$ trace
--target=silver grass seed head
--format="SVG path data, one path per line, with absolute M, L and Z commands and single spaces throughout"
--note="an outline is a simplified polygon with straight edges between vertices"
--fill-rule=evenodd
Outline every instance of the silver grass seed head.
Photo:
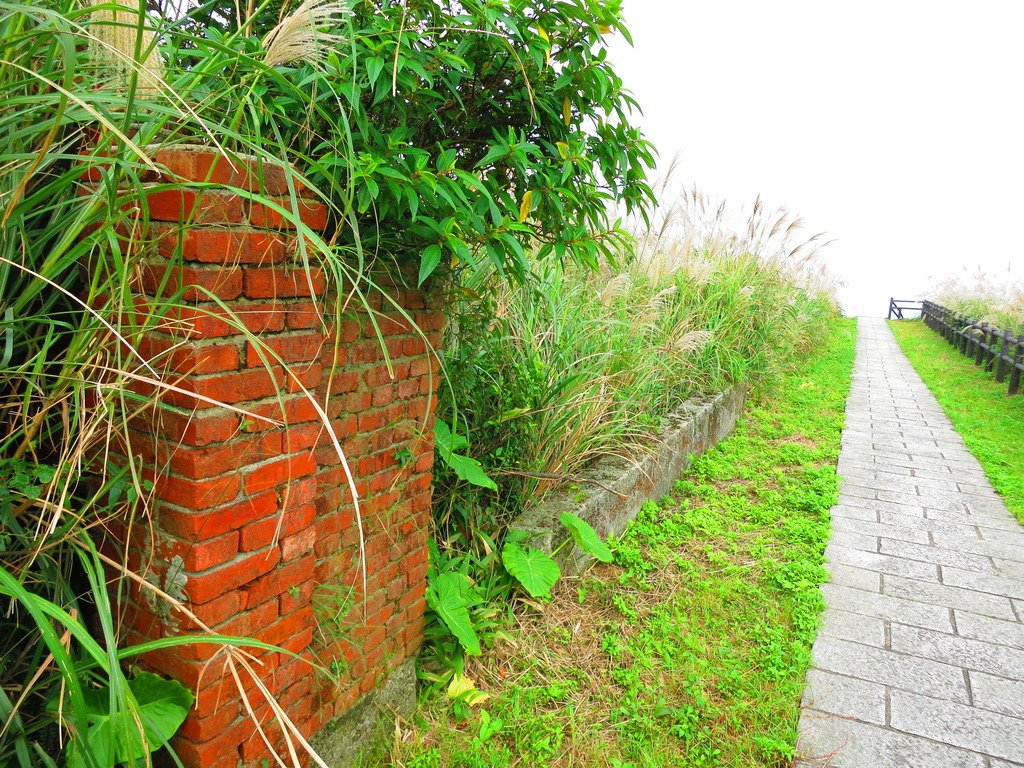
M 331 0 L 304 0 L 293 12 L 284 17 L 262 40 L 265 51 L 264 62 L 271 67 L 302 61 L 308 62 L 315 67 L 321 67 L 328 53 L 344 41 L 344 36 L 330 31 L 345 21 L 351 14 L 350 2 Z

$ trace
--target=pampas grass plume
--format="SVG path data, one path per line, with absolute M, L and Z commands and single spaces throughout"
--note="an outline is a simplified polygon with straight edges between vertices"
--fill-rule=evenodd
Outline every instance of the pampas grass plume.
M 339 24 L 351 13 L 349 3 L 332 0 L 305 0 L 290 14 L 286 16 L 264 37 L 265 63 L 271 67 L 301 61 L 305 61 L 319 68 L 330 50 L 343 42 L 344 36 L 326 30 Z

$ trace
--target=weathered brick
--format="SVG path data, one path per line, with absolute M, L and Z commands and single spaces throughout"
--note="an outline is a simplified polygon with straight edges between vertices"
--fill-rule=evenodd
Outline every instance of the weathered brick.
M 261 337 L 259 347 L 251 341 L 246 344 L 246 365 L 251 368 L 277 362 L 292 363 L 311 361 L 318 358 L 324 345 L 324 339 L 322 334 L 313 332 Z M 266 359 L 266 364 L 261 356 L 261 352 Z
M 244 293 L 250 299 L 309 297 L 319 295 L 325 291 L 326 281 L 323 271 L 319 269 L 310 270 L 282 268 L 257 268 L 246 270 L 244 274 Z
M 162 257 L 192 262 L 230 266 L 247 265 L 269 265 L 282 263 L 290 256 L 295 246 L 295 238 L 266 230 L 224 229 L 203 229 L 191 228 L 182 230 L 177 224 L 154 224 L 149 233 L 157 237 L 157 251 Z
M 158 522 L 162 529 L 177 536 L 194 539 L 217 536 L 226 532 L 240 528 L 252 521 L 273 515 L 278 509 L 278 495 L 272 491 L 236 501 L 224 507 L 203 511 L 197 511 L 193 509 L 169 506 L 165 504 L 159 505 Z
M 251 202 L 249 206 L 248 217 L 251 226 L 272 229 L 295 229 L 295 219 L 301 220 L 304 225 L 313 230 L 321 230 L 326 227 L 328 216 L 328 209 L 326 205 L 315 201 L 301 200 L 296 203 L 286 198 L 271 201 L 276 207 L 260 202 Z M 287 214 L 277 209 L 282 208 Z
M 273 569 L 280 560 L 280 552 L 278 548 L 274 548 L 241 557 L 230 563 L 203 573 L 189 576 L 185 588 L 190 602 L 200 604 L 208 601 L 255 579 Z
M 192 224 L 212 224 L 241 223 L 243 216 L 242 198 L 229 192 L 191 189 L 186 187 L 173 187 L 149 192 L 144 198 L 150 220 L 175 222 L 186 221 Z
M 212 298 L 229 301 L 240 296 L 243 288 L 243 271 L 236 267 L 204 268 L 151 263 L 143 265 L 140 274 L 141 284 L 147 295 L 166 297 L 176 296 L 185 301 L 208 301 Z
M 284 484 L 293 482 L 316 471 L 316 463 L 308 453 L 303 453 L 293 456 L 289 456 L 261 466 L 245 474 L 244 491 L 249 494 L 258 493 Z

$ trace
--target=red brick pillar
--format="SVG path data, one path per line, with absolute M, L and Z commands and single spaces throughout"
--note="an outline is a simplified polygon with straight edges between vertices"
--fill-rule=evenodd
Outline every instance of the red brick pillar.
M 291 209 L 283 172 L 272 167 L 259 174 L 240 160 L 232 166 L 205 147 L 159 151 L 157 158 L 182 184 L 149 195 L 150 234 L 157 237 L 157 249 L 146 261 L 140 281 L 145 297 L 180 291 L 189 305 L 145 337 L 143 348 L 174 388 L 161 395 L 163 407 L 132 436 L 132 451 L 143 456 L 154 480 L 152 525 L 135 532 L 129 562 L 138 562 L 149 580 L 184 604 L 217 633 L 258 638 L 299 655 L 258 652 L 257 673 L 304 735 L 311 735 L 346 711 L 416 653 L 422 634 L 433 449 L 431 410 L 438 377 L 430 347 L 438 344 L 443 315 L 421 292 L 388 285 L 370 295 L 368 310 L 353 298 L 341 324 L 334 323 L 336 298 L 319 270 L 302 266 L 294 228 L 274 209 L 228 189 L 203 189 L 194 182 L 212 181 L 279 197 L 282 207 Z M 197 704 L 174 742 L 177 753 L 191 768 L 257 766 L 269 753 L 216 646 L 196 645 L 149 654 L 145 661 L 156 670 L 176 677 L 197 691 Z M 197 630 L 159 598 L 136 595 L 129 621 L 135 641 Z M 270 742 L 279 747 L 283 738 L 254 682 L 242 673 L 242 684 Z M 299 204 L 302 221 L 314 231 L 326 226 L 327 209 L 310 197 Z M 357 484 L 358 512 L 332 433 L 338 439 Z M 308 662 L 314 659 L 332 675 L 319 675 Z M 211 296 L 228 306 L 233 320 Z

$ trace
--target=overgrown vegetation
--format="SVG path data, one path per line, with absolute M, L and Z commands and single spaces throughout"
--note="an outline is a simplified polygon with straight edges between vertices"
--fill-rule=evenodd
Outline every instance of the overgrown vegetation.
M 51 0 L 36 3 L 0 2 L 0 123 L 0 330 L 4 342 L 0 360 L 0 590 L 5 600 L 0 643 L 0 763 L 14 767 L 146 765 L 181 724 L 193 698 L 181 685 L 131 668 L 142 652 L 198 641 L 185 635 L 127 647 L 120 624 L 119 605 L 134 587 L 183 614 L 187 609 L 145 581 L 145 563 L 138 574 L 125 569 L 124 539 L 148 525 L 150 480 L 134 448 L 132 426 L 174 382 L 161 375 L 162 358 L 142 353 L 144 334 L 159 332 L 179 341 L 187 326 L 180 321 L 185 287 L 163 290 L 144 305 L 136 301 L 151 244 L 147 235 L 148 193 L 174 187 L 160 173 L 152 158 L 160 147 L 184 141 L 214 144 L 230 155 L 245 153 L 257 168 L 289 162 L 288 129 L 266 114 L 255 127 L 239 119 L 259 107 L 258 84 L 268 84 L 301 103 L 306 89 L 267 62 L 278 50 L 237 34 L 210 39 L 187 27 L 140 16 L 138 6 Z M 300 257 L 307 266 L 322 260 L 353 279 L 357 270 L 308 230 Z M 231 105 L 209 103 L 204 96 L 225 86 L 225 68 L 252 87 L 234 89 Z M 257 675 L 246 658 L 228 645 L 221 652 L 244 678 Z M 173 55 L 180 46 L 191 51 L 187 68 Z M 285 206 L 281 216 L 297 223 L 294 206 Z M 297 172 L 289 171 L 289 189 L 303 182 Z M 258 190 L 244 194 L 258 201 L 269 200 Z M 344 206 L 335 207 L 334 216 L 344 221 Z
M 889 323 L 903 351 L 938 401 L 971 452 L 978 460 L 996 491 L 1000 493 L 1008 508 L 1024 524 L 1024 396 L 1006 396 L 1005 384 L 996 382 L 992 376 L 960 354 L 940 336 L 919 321 L 902 321 Z
M 148 526 L 148 477 L 133 448 L 130 423 L 174 383 L 161 379 L 159 358 L 147 359 L 139 340 L 154 331 L 180 339 L 184 287 L 138 306 L 139 280 L 153 245 L 147 235 L 147 193 L 174 186 L 155 164 L 157 149 L 183 141 L 213 145 L 230 160 L 246 154 L 259 167 L 286 166 L 291 202 L 280 214 L 300 229 L 300 267 L 325 266 L 339 292 L 360 299 L 376 266 L 410 267 L 420 282 L 458 262 L 525 279 L 528 246 L 567 262 L 595 265 L 623 243 L 623 234 L 605 212 L 613 201 L 635 208 L 651 196 L 643 179 L 651 149 L 625 118 L 631 102 L 606 60 L 602 40 L 610 32 L 624 33 L 617 5 L 589 0 L 495 3 L 274 1 L 199 3 L 84 0 L 0 1 L 0 74 L 0 356 L 0 592 L 6 599 L 0 644 L 0 763 L 21 766 L 147 764 L 181 721 L 190 697 L 177 685 L 132 673 L 127 665 L 144 647 L 124 648 L 115 603 L 140 576 L 123 569 L 123 530 Z M 331 206 L 331 224 L 324 240 L 297 222 L 297 186 L 312 186 Z M 279 209 L 260 192 L 210 182 L 208 188 L 226 188 Z M 158 718 L 147 705 L 155 695 L 168 704 Z M 245 658 L 228 650 L 229 661 L 245 668 Z M 168 637 L 156 646 L 190 641 Z
M 817 586 L 828 577 L 821 563 L 829 534 L 829 510 L 839 493 L 836 466 L 854 353 L 855 324 L 846 320 L 830 323 L 803 363 L 781 379 L 771 395 L 755 401 L 735 434 L 697 460 L 670 498 L 648 503 L 620 540 L 612 543 L 615 564 L 595 567 L 582 581 L 559 585 L 550 601 L 518 619 L 486 657 L 470 659 L 444 695 L 428 699 L 416 722 L 397 736 L 393 749 L 392 764 L 409 768 L 502 766 L 506 765 L 627 767 L 684 766 L 788 767 L 793 759 L 799 699 L 823 600 Z
M 965 272 L 958 276 L 947 278 L 939 282 L 929 293 L 933 300 L 948 309 L 973 319 L 991 324 L 1003 330 L 1014 331 L 1024 331 L 1024 285 L 1005 276 L 991 275 L 979 269 L 973 272 Z
M 645 180 L 652 149 L 628 122 L 632 101 L 606 59 L 606 35 L 627 33 L 617 3 L 594 0 L 266 2 L 0 1 L 0 120 L 6 129 L 0 139 L 0 482 L 0 591 L 8 600 L 0 643 L 0 763 L 29 766 L 143 764 L 166 742 L 188 704 L 188 693 L 127 666 L 149 646 L 124 648 L 115 607 L 131 581 L 152 592 L 142 575 L 124 570 L 124 529 L 146 530 L 149 477 L 133 446 L 130 423 L 174 383 L 161 378 L 159 356 L 147 359 L 140 340 L 151 332 L 179 341 L 185 285 L 141 306 L 134 299 L 154 245 L 147 233 L 149 192 L 175 186 L 153 161 L 157 149 L 183 141 L 216 146 L 228 161 L 244 155 L 258 168 L 285 166 L 290 202 L 280 213 L 300 230 L 298 267 L 325 266 L 340 300 L 322 308 L 326 322 L 349 301 L 362 301 L 379 269 L 448 291 L 454 319 L 444 354 L 450 384 L 441 407 L 441 467 L 431 578 L 434 601 L 445 583 L 454 584 L 475 634 L 490 643 L 533 564 L 506 558 L 505 526 L 517 509 L 603 454 L 638 455 L 679 401 L 732 382 L 769 383 L 829 332 L 835 305 L 820 285 L 813 238 L 794 246 L 799 221 L 755 209 L 745 230 L 735 237 L 697 194 L 650 218 L 642 208 L 657 197 Z M 300 225 L 296 191 L 301 184 L 318 193 L 332 211 L 324 238 Z M 465 644 L 435 622 L 432 660 L 455 682 Z M 209 183 L 279 209 L 262 191 Z M 155 696 L 175 703 L 170 716 L 155 717 L 146 705 Z M 611 212 L 617 204 L 633 215 L 634 241 Z M 245 669 L 246 658 L 227 648 L 229 662 Z M 163 647 L 193 640 L 188 637 L 158 640 Z M 63 729 L 71 742 L 55 759 Z
M 666 203 L 654 211 L 649 228 L 636 228 L 630 250 L 620 253 L 616 264 L 594 271 L 534 261 L 531 280 L 520 286 L 501 282 L 492 271 L 464 270 L 451 295 L 452 318 L 443 355 L 448 379 L 438 416 L 469 440 L 469 458 L 478 461 L 495 488 L 439 465 L 435 495 L 434 575 L 456 570 L 467 576 L 456 600 L 469 605 L 471 617 L 486 642 L 509 609 L 516 582 L 508 578 L 500 557 L 508 522 L 555 485 L 575 482 L 583 466 L 610 454 L 635 460 L 650 449 L 666 415 L 688 398 L 707 395 L 735 382 L 757 387 L 774 386 L 783 372 L 828 334 L 836 310 L 815 237 L 801 238 L 800 221 L 784 211 L 767 212 L 757 203 L 738 234 L 730 230 L 724 209 L 691 192 L 675 200 L 664 184 L 657 186 Z M 445 634 L 443 623 L 433 627 L 429 669 L 452 669 L 465 646 Z

